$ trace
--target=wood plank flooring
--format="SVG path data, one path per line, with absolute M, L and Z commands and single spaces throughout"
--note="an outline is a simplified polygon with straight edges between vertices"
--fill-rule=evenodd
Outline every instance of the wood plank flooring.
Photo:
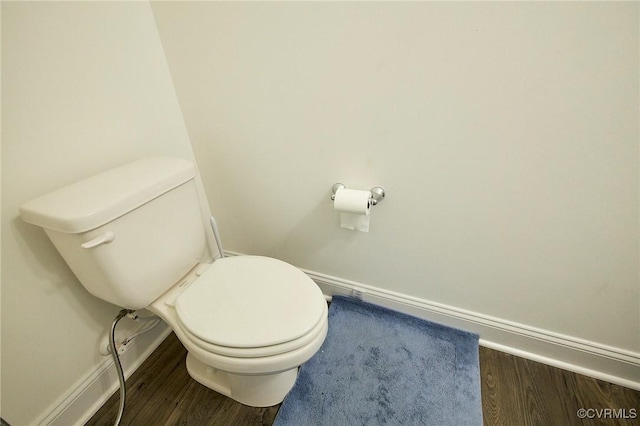
M 585 376 L 486 348 L 480 347 L 481 385 L 484 425 L 609 425 L 640 425 L 640 392 Z M 588 418 L 580 419 L 578 411 L 582 409 L 587 410 Z
M 640 392 L 562 370 L 489 349 L 480 347 L 480 358 L 482 398 L 484 425 L 526 426 L 531 425 L 557 426 L 576 425 L 640 425 Z M 204 387 L 189 377 L 185 365 L 186 350 L 172 333 L 127 381 L 127 400 L 122 425 L 271 425 L 280 407 L 258 408 L 247 407 Z M 86 425 L 112 425 L 117 413 L 119 395 L 117 391 Z M 597 417 L 597 410 L 609 409 L 613 411 L 599 411 L 601 418 L 609 412 L 608 418 L 579 419 L 577 412 L 580 408 L 591 409 L 589 417 Z M 637 415 L 635 419 L 613 418 L 622 416 L 633 417 L 634 411 Z
M 271 425 L 279 407 L 255 408 L 244 406 L 196 382 L 188 375 L 185 364 L 187 351 L 172 332 L 165 340 L 126 382 L 127 388 L 127 399 L 121 425 L 141 426 L 146 425 L 192 425 L 196 426 L 215 425 Z M 116 417 L 119 403 L 118 390 L 91 419 L 86 425 L 112 425 Z

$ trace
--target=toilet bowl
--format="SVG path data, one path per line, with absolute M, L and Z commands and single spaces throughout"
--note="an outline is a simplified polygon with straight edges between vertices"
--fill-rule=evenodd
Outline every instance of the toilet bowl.
M 190 375 L 200 383 L 246 405 L 257 407 L 271 406 L 280 403 L 294 384 L 297 377 L 298 367 L 314 355 L 325 340 L 328 327 L 326 301 L 316 284 L 306 275 L 293 266 L 275 259 L 257 256 L 240 256 L 219 259 L 212 264 L 200 264 L 172 288 L 146 308 L 159 316 L 170 326 L 188 351 L 187 368 Z M 224 304 L 217 304 L 215 300 L 222 300 Z
M 187 368 L 191 376 L 201 383 L 244 404 L 254 406 L 270 406 L 281 402 L 296 380 L 298 367 L 314 355 L 324 341 L 327 331 L 327 305 L 321 290 L 307 275 L 290 264 L 271 258 L 256 256 L 221 257 L 222 253 L 213 253 L 212 234 L 206 230 L 210 218 L 202 217 L 208 203 L 196 184 L 197 170 L 192 162 L 179 158 L 155 157 L 136 161 L 96 175 L 21 205 L 20 212 L 24 221 L 42 227 L 82 285 L 93 295 L 103 300 L 131 310 L 147 308 L 169 324 L 188 351 Z

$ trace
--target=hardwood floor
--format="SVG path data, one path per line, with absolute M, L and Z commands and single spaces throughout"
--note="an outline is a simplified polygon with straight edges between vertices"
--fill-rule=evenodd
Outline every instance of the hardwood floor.
M 640 392 L 562 370 L 482 347 L 480 351 L 481 385 L 484 425 L 542 425 L 546 426 L 585 425 L 640 425 Z M 172 333 L 127 381 L 127 400 L 122 425 L 271 425 L 280 406 L 265 408 L 247 407 L 206 388 L 190 378 L 185 367 L 186 350 Z M 117 391 L 102 408 L 94 415 L 87 425 L 112 425 L 117 413 L 119 397 Z M 577 414 L 580 408 L 588 409 L 588 417 L 601 417 L 580 419 Z
M 172 332 L 167 338 L 127 381 L 127 396 L 125 410 L 121 425 L 141 426 L 146 425 L 192 425 L 196 426 L 215 425 L 271 425 L 279 407 L 255 408 L 244 406 L 196 382 L 188 375 L 185 364 L 186 350 Z M 116 417 L 119 403 L 119 392 L 116 392 L 92 418 L 86 425 L 112 425 Z
M 481 384 L 484 425 L 491 425 L 630 425 L 640 425 L 640 392 L 606 382 L 500 352 L 481 347 L 480 352 Z M 582 409 L 586 411 L 587 418 L 581 419 L 578 412 Z

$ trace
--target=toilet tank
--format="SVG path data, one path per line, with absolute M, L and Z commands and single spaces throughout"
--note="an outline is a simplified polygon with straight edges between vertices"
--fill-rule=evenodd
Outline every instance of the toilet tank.
M 41 226 L 84 287 L 95 296 L 119 306 L 134 309 L 144 308 L 168 289 L 207 255 L 205 230 L 195 183 L 196 169 L 191 162 L 178 158 L 156 157 L 141 160 L 107 171 L 58 190 L 24 204 L 20 209 L 21 217 L 28 223 Z

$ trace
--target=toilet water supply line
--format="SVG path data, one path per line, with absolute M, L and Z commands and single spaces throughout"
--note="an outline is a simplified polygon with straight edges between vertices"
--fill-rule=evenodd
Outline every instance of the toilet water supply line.
M 138 316 L 135 310 L 122 309 L 115 318 L 112 323 L 109 335 L 109 351 L 115 364 L 119 380 L 120 390 L 120 398 L 118 414 L 113 426 L 119 426 L 124 412 L 126 396 L 126 389 L 124 373 L 119 357 L 119 349 L 115 342 L 115 334 L 117 323 L 126 316 L 134 320 L 145 321 L 150 321 L 149 324 L 143 327 L 138 331 L 132 335 L 126 338 L 120 343 L 120 347 L 122 347 L 136 338 L 152 329 L 161 322 L 160 318 L 156 316 L 142 317 Z
M 134 312 L 123 308 L 119 313 L 114 320 L 112 324 L 109 339 L 110 344 L 109 348 L 117 371 L 120 387 L 120 397 L 119 410 L 113 426 L 119 426 L 124 411 L 126 394 L 126 388 L 123 370 L 119 358 L 115 343 L 115 332 L 117 323 L 128 314 Z

